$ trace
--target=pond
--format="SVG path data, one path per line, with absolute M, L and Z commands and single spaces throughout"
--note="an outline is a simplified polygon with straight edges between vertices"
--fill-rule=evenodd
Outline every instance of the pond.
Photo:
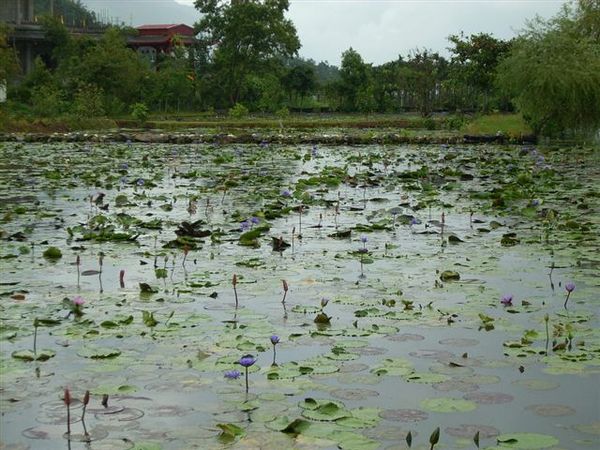
M 294 449 L 518 448 L 591 449 L 600 446 L 600 362 L 598 225 L 600 203 L 598 149 L 574 148 L 546 150 L 517 146 L 340 146 L 108 144 L 36 144 L 0 143 L 0 271 L 2 427 L 0 449 L 204 449 L 235 448 Z M 69 389 L 69 436 L 65 390 Z M 81 403 L 89 390 L 89 405 Z

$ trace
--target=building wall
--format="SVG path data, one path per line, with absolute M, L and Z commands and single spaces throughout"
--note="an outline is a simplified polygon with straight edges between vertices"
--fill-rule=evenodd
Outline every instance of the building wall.
M 33 0 L 0 0 L 0 22 L 20 23 L 25 22 L 32 22 L 34 19 L 34 13 Z
M 17 0 L 0 0 L 0 21 L 5 22 L 16 22 L 17 18 Z

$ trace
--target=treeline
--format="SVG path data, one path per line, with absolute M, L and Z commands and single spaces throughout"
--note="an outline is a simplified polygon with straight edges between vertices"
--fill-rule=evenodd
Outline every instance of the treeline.
M 228 111 L 235 116 L 243 116 L 250 110 L 284 115 L 291 111 L 390 112 L 416 111 L 426 117 L 436 111 L 485 112 L 493 110 L 510 111 L 517 108 L 537 132 L 549 134 L 570 130 L 597 130 L 600 126 L 600 4 L 597 0 L 581 0 L 567 4 L 557 16 L 547 21 L 536 19 L 515 40 L 503 41 L 485 33 L 470 35 L 459 34 L 448 37 L 449 58 L 425 49 L 416 50 L 393 61 L 378 66 L 366 63 L 352 47 L 343 53 L 340 67 L 296 58 L 300 44 L 293 23 L 284 16 L 289 6 L 287 0 L 230 2 L 199 0 L 195 4 L 203 16 L 197 25 L 199 43 L 193 48 L 175 47 L 172 53 L 161 55 L 154 66 L 126 46 L 126 38 L 133 30 L 111 28 L 98 40 L 71 36 L 60 21 L 46 18 L 44 24 L 51 46 L 46 57 L 37 61 L 34 70 L 11 87 L 9 94 L 18 104 L 40 116 L 69 114 L 87 117 L 130 114 L 133 104 L 138 116 L 143 118 L 145 111 Z M 10 50 L 5 44 L 0 50 L 1 65 L 12 68 Z

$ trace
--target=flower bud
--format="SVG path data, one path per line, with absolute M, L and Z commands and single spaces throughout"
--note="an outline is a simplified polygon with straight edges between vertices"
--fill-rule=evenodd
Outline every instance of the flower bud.
M 63 402 L 64 400 L 65 405 L 69 406 L 71 403 L 71 397 L 70 392 L 68 388 L 65 388 L 64 393 Z

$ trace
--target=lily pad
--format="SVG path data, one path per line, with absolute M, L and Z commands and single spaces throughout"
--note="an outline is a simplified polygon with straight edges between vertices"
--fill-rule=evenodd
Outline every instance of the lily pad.
M 474 410 L 478 407 L 475 402 L 457 398 L 445 397 L 441 397 L 439 398 L 430 398 L 422 400 L 420 404 L 423 409 L 431 411 L 443 413 L 462 412 L 466 412 Z
M 548 435 L 532 433 L 511 433 L 507 434 L 502 434 L 496 438 L 500 448 L 513 448 L 525 450 L 543 449 L 553 447 L 559 444 L 559 440 L 552 436 Z

